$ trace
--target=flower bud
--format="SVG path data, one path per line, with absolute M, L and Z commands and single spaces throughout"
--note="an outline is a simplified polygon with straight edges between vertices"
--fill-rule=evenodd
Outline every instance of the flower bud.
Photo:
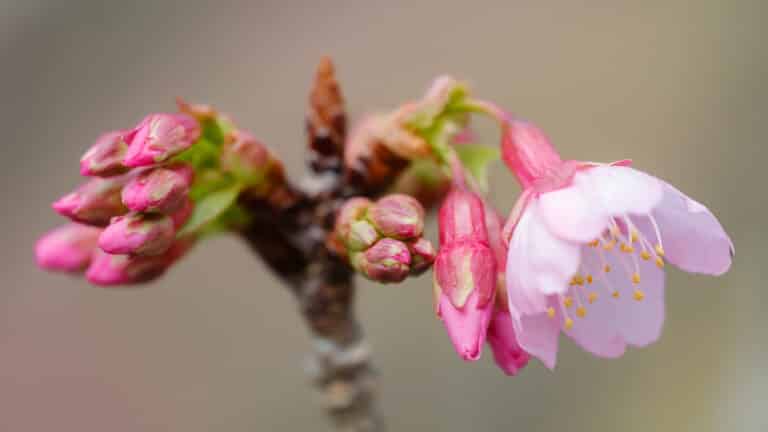
M 424 210 L 417 200 L 409 196 L 400 194 L 394 194 L 385 197 L 377 201 L 368 211 L 367 216 L 382 235 L 393 238 L 404 240 L 417 238 L 422 235 L 424 224 Z
M 350 226 L 349 233 L 345 240 L 345 244 L 349 252 L 365 250 L 370 247 L 379 239 L 379 235 L 375 228 L 367 220 L 356 220 Z
M 371 204 L 369 199 L 361 197 L 355 197 L 346 201 L 339 210 L 337 214 L 334 229 L 335 237 L 344 244 L 349 235 L 351 224 L 355 221 L 362 219 L 366 213 Z
M 267 193 L 275 185 L 284 182 L 284 172 L 282 164 L 271 154 L 267 147 L 260 142 L 248 132 L 237 130 L 226 135 L 221 152 L 220 161 L 223 169 L 233 173 L 263 194 Z
M 420 238 L 417 240 L 408 244 L 410 254 L 412 259 L 410 271 L 411 275 L 419 275 L 431 267 L 436 257 L 436 252 L 434 247 L 430 241 L 424 238 Z
M 188 148 L 200 137 L 201 131 L 199 123 L 189 115 L 181 114 L 158 113 L 149 115 L 143 119 L 140 123 L 131 133 L 132 138 L 123 162 L 126 166 L 133 167 L 153 165 L 164 161 L 180 153 Z
M 405 244 L 397 240 L 387 238 L 383 238 L 364 252 L 359 252 L 353 255 L 351 259 L 353 267 L 360 271 L 363 275 L 372 280 L 385 283 L 394 282 L 400 282 L 408 276 L 411 258 L 408 248 Z
M 437 302 L 437 311 L 445 326 L 457 354 L 465 361 L 474 361 L 479 359 L 481 354 L 493 308 L 492 302 L 480 307 L 479 291 L 473 290 L 467 299 L 466 304 L 460 308 L 455 306 L 451 299 L 447 295 L 440 293 Z
M 80 161 L 80 171 L 83 176 L 96 176 L 107 177 L 122 174 L 131 169 L 123 164 L 123 159 L 128 147 L 125 137 L 129 131 L 125 131 L 120 130 L 105 133 L 100 136 L 93 145 L 82 157 Z
M 56 212 L 77 222 L 98 226 L 106 226 L 112 217 L 124 214 L 127 210 L 123 204 L 120 196 L 122 187 L 127 180 L 125 176 L 109 178 L 94 178 L 89 180 L 73 192 L 54 202 L 52 206 Z
M 462 187 L 453 187 L 444 201 L 439 211 L 438 219 L 439 227 L 439 237 L 441 245 L 464 241 L 482 242 L 487 245 L 488 241 L 483 204 L 482 200 L 475 194 Z
M 162 275 L 169 267 L 189 250 L 193 244 L 192 240 L 177 240 L 164 254 L 155 256 L 117 255 L 112 255 L 97 249 L 94 253 L 92 261 L 86 272 L 86 279 L 95 285 L 106 286 L 133 284 L 148 282 Z
M 507 310 L 496 308 L 490 322 L 487 335 L 487 339 L 492 350 L 495 361 L 499 368 L 507 375 L 512 376 L 516 375 L 519 371 L 527 365 L 530 359 L 530 355 L 522 349 L 518 342 L 513 325 L 512 318 Z
M 111 254 L 157 255 L 164 253 L 172 245 L 175 235 L 174 224 L 171 217 L 159 214 L 132 213 L 127 215 L 114 218 L 110 224 L 100 235 L 98 245 L 104 251 Z
M 52 271 L 77 272 L 84 270 L 90 262 L 92 254 L 96 248 L 97 242 L 101 229 L 84 225 L 71 223 L 59 227 L 47 233 L 38 240 L 35 246 L 35 252 L 37 263 L 41 268 Z
M 496 289 L 497 270 L 496 262 L 490 249 L 486 244 L 475 242 L 463 242 L 441 246 L 434 263 L 433 269 L 435 273 L 434 280 L 441 292 L 448 296 L 455 307 L 463 308 L 473 291 L 478 293 L 477 302 L 481 307 L 492 302 Z
M 194 202 L 186 196 L 180 208 L 170 215 L 174 225 L 174 229 L 178 231 L 184 226 L 191 216 L 193 212 L 194 208 Z
M 181 208 L 185 203 L 194 172 L 190 165 L 178 164 L 172 166 L 152 169 L 139 174 L 126 184 L 122 191 L 122 201 L 129 209 L 138 212 L 160 212 L 166 214 L 170 214 Z

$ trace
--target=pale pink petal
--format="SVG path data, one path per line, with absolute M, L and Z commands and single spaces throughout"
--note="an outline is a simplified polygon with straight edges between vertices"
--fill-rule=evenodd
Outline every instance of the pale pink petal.
M 706 207 L 687 196 L 669 184 L 664 183 L 664 194 L 661 202 L 652 213 L 660 229 L 666 259 L 681 269 L 690 272 L 717 275 L 725 273 L 730 267 L 734 251 L 733 245 L 729 237 L 717 219 Z M 643 232 L 648 236 L 652 233 Z M 655 239 L 655 235 L 648 238 Z
M 612 297 L 605 299 L 615 303 L 616 311 L 616 326 L 624 340 L 630 345 L 642 347 L 654 342 L 658 339 L 661 333 L 665 317 L 664 290 L 665 275 L 663 270 L 658 268 L 653 260 L 645 261 L 638 258 L 640 284 L 636 285 L 632 283 L 631 274 L 634 270 L 630 255 L 617 252 L 606 254 L 606 260 L 613 270 L 606 275 L 613 289 L 618 290 L 620 294 L 618 299 Z M 633 294 L 636 289 L 642 290 L 644 297 L 641 301 L 636 300 Z
M 579 173 L 575 176 L 573 184 L 568 187 L 541 194 L 539 198 L 539 211 L 548 229 L 557 236 L 570 241 L 583 243 L 594 239 L 609 225 L 609 217 L 595 201 L 590 193 L 584 180 L 584 174 Z
M 512 320 L 520 346 L 531 355 L 537 358 L 549 369 L 554 369 L 557 359 L 558 343 L 561 321 L 559 314 L 553 318 L 549 318 L 546 313 L 531 315 L 524 315 L 518 320 Z
M 596 272 L 592 274 L 593 282 L 582 287 L 571 287 L 568 294 L 574 301 L 574 306 L 568 309 L 569 315 L 575 323 L 571 329 L 564 329 L 564 333 L 583 349 L 599 357 L 616 358 L 624 354 L 626 347 L 617 325 L 617 306 L 615 300 L 610 296 L 610 292 L 605 281 L 600 279 L 604 276 Z M 601 266 L 595 252 L 586 245 L 582 251 L 585 267 L 601 271 Z M 586 309 L 586 315 L 580 318 L 576 312 L 579 304 Z M 590 292 L 597 295 L 596 299 L 590 304 L 588 296 Z
M 578 182 L 584 190 L 590 190 L 593 196 L 593 203 L 596 208 L 602 208 L 606 215 L 615 216 L 625 214 L 648 214 L 662 199 L 662 186 L 659 180 L 640 171 L 624 166 L 600 166 L 579 172 L 575 177 L 574 182 Z
M 579 258 L 579 249 L 577 245 L 562 240 L 552 235 L 538 218 L 537 203 L 534 199 L 529 204 L 520 219 L 511 237 L 506 270 L 508 297 L 510 303 L 520 314 L 536 314 L 546 310 L 546 295 L 565 292 L 567 283 L 578 268 Z

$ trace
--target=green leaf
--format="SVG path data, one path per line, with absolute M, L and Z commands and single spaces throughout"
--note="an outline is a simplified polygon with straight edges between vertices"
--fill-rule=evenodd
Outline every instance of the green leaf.
M 211 192 L 198 201 L 189 220 L 184 226 L 178 235 L 182 236 L 200 231 L 208 225 L 213 222 L 235 204 L 235 201 L 243 186 L 239 183 L 234 183 L 224 188 Z
M 500 159 L 500 153 L 498 149 L 484 145 L 472 144 L 463 144 L 454 147 L 463 165 L 469 173 L 483 190 L 487 190 L 488 184 L 488 168 L 489 164 Z

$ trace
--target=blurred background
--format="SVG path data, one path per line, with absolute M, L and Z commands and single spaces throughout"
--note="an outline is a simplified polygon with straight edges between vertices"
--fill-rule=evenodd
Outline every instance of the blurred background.
M 732 236 L 738 253 L 730 273 L 717 279 L 669 271 L 667 324 L 660 342 L 614 361 L 593 358 L 564 339 L 555 373 L 534 362 L 518 378 L 506 378 L 494 367 L 489 351 L 477 364 L 464 364 L 456 357 L 440 323 L 433 317 L 429 276 L 389 288 L 363 282 L 357 301 L 383 380 L 383 405 L 391 430 L 490 431 L 765 431 L 768 426 L 768 346 L 765 287 L 767 186 L 761 162 L 765 161 L 768 107 L 766 1 L 720 1 L 568 2 L 463 2 L 257 1 L 203 2 L 199 1 L 1 0 L 0 5 L 0 126 L 3 136 L 0 170 L 2 242 L 0 248 L 0 431 L 202 431 L 331 430 L 301 369 L 310 342 L 291 297 L 237 238 L 224 236 L 207 241 L 160 281 L 144 289 L 108 290 L 91 287 L 79 279 L 43 273 L 34 267 L 32 247 L 38 235 L 61 222 L 48 204 L 78 184 L 78 158 L 100 132 L 134 124 L 148 111 L 173 110 L 176 95 L 217 105 L 272 146 L 297 176 L 303 168 L 303 119 L 306 95 L 315 64 L 324 53 L 334 57 L 352 114 L 390 107 L 420 95 L 434 76 L 447 72 L 470 81 L 478 93 L 541 125 L 566 157 L 603 161 L 632 157 L 637 167 L 662 177 L 713 209 Z M 506 212 L 517 197 L 513 179 L 499 166 L 493 173 L 493 201 Z M 497 139 L 487 127 L 483 136 L 491 143 Z

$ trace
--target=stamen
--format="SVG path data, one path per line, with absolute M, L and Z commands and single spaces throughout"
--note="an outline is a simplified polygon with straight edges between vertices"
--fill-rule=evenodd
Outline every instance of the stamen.
M 593 278 L 591 274 L 587 274 L 586 277 L 586 281 L 588 284 L 592 284 L 593 282 Z
M 586 315 L 586 309 L 583 305 L 576 308 L 576 315 L 581 318 L 584 318 Z
M 598 247 L 599 243 L 599 241 L 598 239 L 594 239 L 594 240 L 588 243 L 589 246 L 594 248 Z
M 631 230 L 630 235 L 630 242 L 633 243 L 637 242 L 639 237 L 639 234 L 637 230 L 633 227 Z
M 611 269 L 610 265 L 606 264 L 605 265 L 603 268 L 603 269 L 605 273 L 609 273 L 611 270 Z
M 653 227 L 657 240 L 656 251 L 660 256 L 664 256 L 663 249 L 662 240 L 659 228 L 657 223 L 654 217 L 651 214 L 647 215 Z
M 565 301 L 562 298 L 562 296 L 560 296 L 563 301 L 559 302 L 560 306 L 561 312 L 564 318 L 564 326 L 566 330 L 570 330 L 573 327 L 574 323 L 563 306 Z
M 627 253 L 633 253 L 635 248 L 626 243 L 622 243 L 620 248 L 622 252 Z
M 640 275 L 638 272 L 636 272 L 631 275 L 632 283 L 636 285 L 640 283 Z
M 665 256 L 665 253 L 663 248 L 661 244 L 660 243 L 655 246 L 655 250 L 658 256 L 663 257 Z
M 636 289 L 633 294 L 634 299 L 637 301 L 642 301 L 645 297 L 645 295 L 643 291 L 639 289 Z
M 643 250 L 640 255 L 643 260 L 647 261 L 649 260 L 651 256 L 649 252 L 647 250 Z
M 590 291 L 588 295 L 588 300 L 589 304 L 593 304 L 598 298 L 598 293 L 594 291 Z
M 618 290 L 613 290 L 611 294 L 611 295 L 614 299 L 618 299 L 620 296 L 620 294 Z
M 664 268 L 664 263 L 665 265 L 663 258 L 659 257 L 657 257 L 655 261 L 657 267 L 660 268 Z
M 549 307 L 547 310 L 547 316 L 551 319 L 553 319 L 555 316 L 555 310 L 553 307 Z
M 568 316 L 565 320 L 564 325 L 565 325 L 565 329 L 568 330 L 572 329 L 574 324 L 573 320 L 569 317 Z
M 573 298 L 569 296 L 567 296 L 563 298 L 563 304 L 566 308 L 570 308 L 573 304 Z

